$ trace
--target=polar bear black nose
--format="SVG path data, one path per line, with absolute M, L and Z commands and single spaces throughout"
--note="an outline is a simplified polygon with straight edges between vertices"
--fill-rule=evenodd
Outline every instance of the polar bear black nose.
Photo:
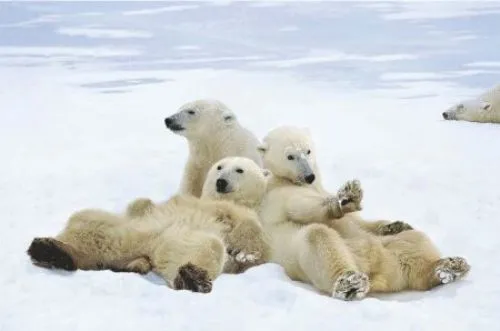
M 309 174 L 311 175 L 307 175 L 305 178 L 305 181 L 309 184 L 313 183 L 315 179 L 315 175 L 313 174 Z
M 444 112 L 443 111 L 442 115 L 444 119 L 448 119 L 448 113 Z
M 169 127 L 172 125 L 173 121 L 170 117 L 166 117 L 168 118 L 165 118 L 165 124 L 168 128 Z
M 227 180 L 218 178 L 216 182 L 216 186 L 217 192 L 221 193 L 225 193 L 226 189 L 228 185 L 228 184 Z

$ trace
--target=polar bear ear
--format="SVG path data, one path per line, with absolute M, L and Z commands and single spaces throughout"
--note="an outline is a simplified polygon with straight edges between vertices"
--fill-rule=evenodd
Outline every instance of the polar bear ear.
M 269 169 L 263 169 L 263 172 L 262 172 L 264 176 L 265 177 L 269 177 L 273 174 L 272 173 Z
M 236 119 L 236 116 L 231 111 L 227 110 L 222 112 L 222 115 L 225 122 L 230 122 Z
M 268 145 L 265 143 L 263 143 L 257 146 L 258 153 L 259 152 L 263 154 L 268 151 Z

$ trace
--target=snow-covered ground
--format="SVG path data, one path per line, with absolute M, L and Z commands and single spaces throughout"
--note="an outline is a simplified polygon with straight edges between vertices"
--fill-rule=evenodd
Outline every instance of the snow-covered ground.
M 440 113 L 453 102 L 476 94 L 500 81 L 499 3 L 338 3 L 229 3 L 217 3 L 29 3 L 0 3 L 0 169 L 1 251 L 0 294 L 0 331 L 63 330 L 341 330 L 494 330 L 499 327 L 500 231 L 500 127 L 496 125 L 442 121 Z M 34 268 L 25 252 L 33 237 L 56 234 L 73 211 L 91 206 L 121 211 L 130 200 L 141 195 L 163 201 L 176 191 L 187 154 L 186 142 L 166 130 L 162 121 L 183 103 L 200 97 L 219 98 L 236 111 L 242 123 L 261 137 L 278 125 L 289 124 L 310 127 L 315 137 L 326 186 L 334 190 L 345 180 L 359 177 L 365 189 L 364 216 L 403 219 L 429 234 L 446 255 L 464 255 L 473 267 L 468 279 L 425 293 L 413 292 L 371 297 L 359 302 L 343 302 L 318 293 L 310 287 L 288 280 L 279 266 L 267 263 L 239 275 L 223 275 L 215 281 L 213 291 L 207 295 L 168 289 L 158 277 L 100 271 L 67 273 Z

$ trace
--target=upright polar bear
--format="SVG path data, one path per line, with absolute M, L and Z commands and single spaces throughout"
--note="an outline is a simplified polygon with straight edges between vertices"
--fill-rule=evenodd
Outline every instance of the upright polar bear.
M 223 159 L 213 165 L 207 176 L 201 199 L 188 195 L 177 195 L 158 205 L 147 199 L 137 199 L 129 205 L 125 214 L 120 215 L 96 209 L 89 209 L 77 212 L 70 217 L 63 231 L 53 238 L 35 238 L 27 251 L 35 265 L 48 268 L 93 270 L 106 269 L 144 273 L 154 270 L 174 289 L 186 289 L 197 292 L 210 292 L 213 280 L 222 272 L 238 273 L 250 267 L 267 261 L 270 252 L 267 240 L 255 210 L 265 193 L 269 172 L 261 168 L 250 159 L 237 157 Z
M 268 193 L 261 204 L 260 219 L 271 240 L 271 261 L 282 265 L 290 278 L 311 284 L 321 291 L 345 300 L 364 297 L 368 292 L 393 292 L 407 289 L 424 290 L 459 279 L 468 273 L 469 267 L 465 259 L 458 257 L 441 258 L 438 251 L 426 235 L 401 222 L 367 222 L 354 212 L 361 210 L 362 191 L 359 182 L 355 180 L 345 184 L 335 196 L 325 192 L 318 181 L 320 177 L 316 164 L 314 147 L 310 136 L 302 130 L 291 127 L 282 127 L 272 131 L 265 137 L 263 145 L 259 148 L 263 154 L 264 165 L 276 176 L 268 185 Z
M 262 162 L 257 150 L 259 141 L 253 134 L 239 123 L 235 114 L 224 104 L 217 100 L 196 100 L 181 106 L 178 112 L 165 119 L 165 125 L 173 132 L 186 138 L 189 145 L 189 154 L 180 187 L 180 193 L 194 195 L 196 198 L 200 196 L 207 172 L 214 163 L 225 157 L 238 156 L 249 158 L 261 166 Z
M 485 123 L 500 123 L 500 83 L 476 98 L 470 100 L 466 100 L 452 107 L 443 113 L 442 115 L 445 120 L 458 120 Z

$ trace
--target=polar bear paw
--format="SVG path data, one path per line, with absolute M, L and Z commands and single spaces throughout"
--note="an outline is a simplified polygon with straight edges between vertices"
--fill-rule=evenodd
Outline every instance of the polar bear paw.
M 447 284 L 463 278 L 468 274 L 470 270 L 470 266 L 467 262 L 465 258 L 459 257 L 447 257 L 439 260 L 434 270 L 435 275 L 439 280 L 441 284 Z
M 394 235 L 400 233 L 404 231 L 413 230 L 412 226 L 402 221 L 396 221 L 391 223 L 390 223 L 380 227 L 379 231 L 380 235 L 386 236 L 387 235 Z
M 250 253 L 242 251 L 238 249 L 228 249 L 228 253 L 230 257 L 231 257 L 238 263 L 253 263 L 257 261 L 260 257 L 260 254 L 256 252 Z
M 363 198 L 363 190 L 360 181 L 356 179 L 345 182 L 346 183 L 338 190 L 337 195 L 342 209 L 344 213 L 353 212 L 362 210 L 361 202 Z
M 348 271 L 341 275 L 336 281 L 334 285 L 333 290 L 332 296 L 346 301 L 350 301 L 356 299 L 361 299 L 365 297 L 369 290 L 370 286 L 368 277 L 365 273 L 352 271 Z
M 178 274 L 174 280 L 173 285 L 174 289 L 179 290 L 188 290 L 194 292 L 207 293 L 211 292 L 212 288 L 212 281 L 209 279 L 207 271 L 191 263 L 187 263 L 179 268 Z
M 27 252 L 30 257 L 33 264 L 39 267 L 61 269 L 68 271 L 74 271 L 78 268 L 75 260 L 65 248 L 65 245 L 61 242 L 52 238 L 35 238 L 28 249 Z

